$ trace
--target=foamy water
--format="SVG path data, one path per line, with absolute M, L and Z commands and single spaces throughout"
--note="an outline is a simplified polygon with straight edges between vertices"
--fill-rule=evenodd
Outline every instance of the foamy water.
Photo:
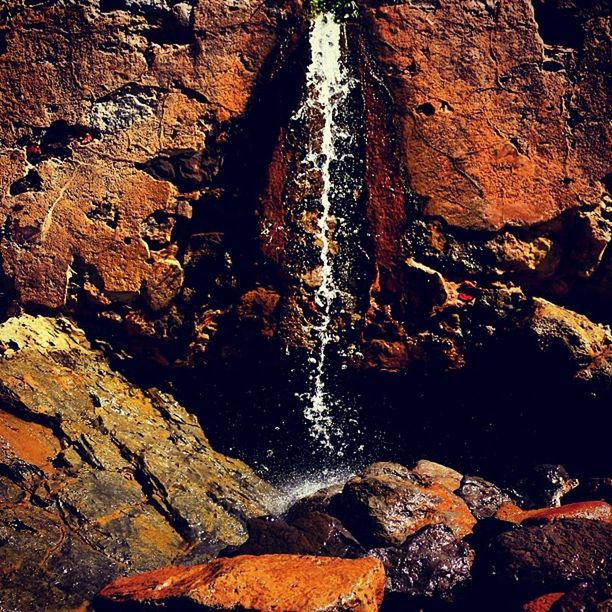
M 301 499 L 308 497 L 321 490 L 339 484 L 343 484 L 356 473 L 356 470 L 346 467 L 333 468 L 335 469 L 323 468 L 315 468 L 311 471 L 302 472 L 288 476 L 284 476 L 282 481 L 274 483 L 279 493 L 278 498 L 275 498 L 275 510 L 281 514 L 285 513 L 292 505 Z
M 298 116 L 320 119 L 320 130 L 312 129 L 307 155 L 302 164 L 305 170 L 315 167 L 320 172 L 322 187 L 316 229 L 315 240 L 320 252 L 320 263 L 318 273 L 319 283 L 315 292 L 315 302 L 318 313 L 318 321 L 314 328 L 316 346 L 310 359 L 309 390 L 304 396 L 305 401 L 304 416 L 309 425 L 310 435 L 328 450 L 335 450 L 341 454 L 341 430 L 334 418 L 333 410 L 335 402 L 326 385 L 326 370 L 329 346 L 339 340 L 332 327 L 334 304 L 340 296 L 339 284 L 334 271 L 333 234 L 334 224 L 342 221 L 332 216 L 333 200 L 338 188 L 332 175 L 332 165 L 339 154 L 337 147 L 340 138 L 347 136 L 339 130 L 336 118 L 346 104 L 351 91 L 351 78 L 343 57 L 342 46 L 345 26 L 336 22 L 332 14 L 324 14 L 316 17 L 311 24 L 309 38 L 311 58 L 306 77 L 307 94 L 298 111 Z

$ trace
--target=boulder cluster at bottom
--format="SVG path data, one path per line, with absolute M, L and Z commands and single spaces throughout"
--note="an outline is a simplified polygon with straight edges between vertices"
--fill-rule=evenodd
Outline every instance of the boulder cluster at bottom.
M 592 483 L 579 484 L 559 466 L 541 466 L 514 488 L 504 490 L 487 481 L 423 460 L 412 469 L 393 463 L 376 463 L 342 483 L 296 502 L 280 516 L 255 517 L 248 522 L 249 539 L 242 545 L 225 548 L 217 559 L 204 565 L 171 567 L 117 580 L 104 588 L 93 604 L 95 610 L 147 609 L 186 610 L 246 610 L 292 612 L 396 610 L 409 612 L 446 610 L 550 612 L 579 610 L 601 612 L 612 608 L 612 507 L 607 500 L 584 501 L 580 498 L 593 490 Z M 535 507 L 545 489 L 553 507 Z M 571 502 L 561 506 L 561 496 L 568 495 Z

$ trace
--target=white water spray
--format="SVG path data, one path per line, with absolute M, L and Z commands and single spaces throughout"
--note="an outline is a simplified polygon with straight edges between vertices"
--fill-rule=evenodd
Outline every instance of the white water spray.
M 332 168 L 339 155 L 338 141 L 348 135 L 339 131 L 337 119 L 351 92 L 351 78 L 343 57 L 342 46 L 344 26 L 336 21 L 332 13 L 317 16 L 312 22 L 309 39 L 311 52 L 311 61 L 308 67 L 306 80 L 307 94 L 298 112 L 298 118 L 317 118 L 321 127 L 313 128 L 306 157 L 303 161 L 306 171 L 314 168 L 320 173 L 321 191 L 315 239 L 320 251 L 319 283 L 315 293 L 315 301 L 320 319 L 314 329 L 315 333 L 316 349 L 310 360 L 313 370 L 310 376 L 311 387 L 306 396 L 307 405 L 303 413 L 310 426 L 310 433 L 324 447 L 330 450 L 339 448 L 333 442 L 340 432 L 334 432 L 335 426 L 329 392 L 326 386 L 326 365 L 328 346 L 338 339 L 332 328 L 334 302 L 341 296 L 333 265 L 334 246 L 333 239 L 334 225 L 341 220 L 332 216 L 332 206 L 339 187 L 334 184 Z

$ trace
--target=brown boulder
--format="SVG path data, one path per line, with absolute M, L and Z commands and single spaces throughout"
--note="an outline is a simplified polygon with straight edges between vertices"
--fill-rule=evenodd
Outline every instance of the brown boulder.
M 351 534 L 345 529 L 338 519 L 320 512 L 309 512 L 292 519 L 284 520 L 274 516 L 260 517 L 251 519 L 247 522 L 248 540 L 239 547 L 225 550 L 220 554 L 228 556 L 274 554 L 292 554 L 347 558 L 355 558 L 363 555 L 364 550 Z
M 379 561 L 367 558 L 351 560 L 292 555 L 263 555 L 218 559 L 205 565 L 189 567 L 169 567 L 136 576 L 119 579 L 101 590 L 100 600 L 109 604 L 110 609 L 121 609 L 121 604 L 163 605 L 167 601 L 179 609 L 190 603 L 196 609 L 234 610 L 239 609 L 264 611 L 293 612 L 297 610 L 314 612 L 351 610 L 365 612 L 376 612 L 383 600 L 385 581 L 384 568 Z
M 540 298 L 534 298 L 533 302 L 534 308 L 530 328 L 540 350 L 560 360 L 578 373 L 579 378 L 587 378 L 592 375 L 592 370 L 603 370 L 607 362 L 609 370 L 612 359 L 612 336 L 607 328 L 592 322 L 585 316 L 562 307 Z
M 334 498 L 329 511 L 339 517 L 351 532 L 364 544 L 378 546 L 390 545 L 398 546 L 404 543 L 408 537 L 427 525 L 443 524 L 449 527 L 455 537 L 460 539 L 470 533 L 476 521 L 463 500 L 454 494 L 446 487 L 397 464 L 387 463 L 375 463 L 346 483 L 342 492 Z

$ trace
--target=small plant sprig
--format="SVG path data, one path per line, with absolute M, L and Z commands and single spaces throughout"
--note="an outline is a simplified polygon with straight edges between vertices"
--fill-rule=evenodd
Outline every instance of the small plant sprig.
M 359 13 L 359 7 L 356 0 L 307 0 L 307 9 L 310 16 L 313 17 L 322 13 L 333 13 L 338 21 L 344 21 L 356 18 Z

